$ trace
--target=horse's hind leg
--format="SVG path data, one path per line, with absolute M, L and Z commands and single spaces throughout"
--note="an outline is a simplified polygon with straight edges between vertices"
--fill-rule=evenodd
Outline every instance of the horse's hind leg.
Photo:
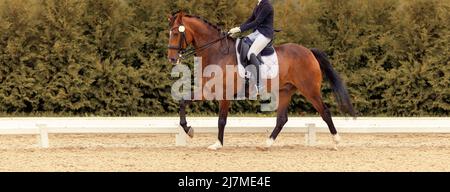
M 279 93 L 279 103 L 277 111 L 277 119 L 276 126 L 267 142 L 266 143 L 266 148 L 270 148 L 273 144 L 284 126 L 287 123 L 288 119 L 288 109 L 291 98 L 294 93 L 295 93 L 296 89 L 293 85 L 289 84 L 288 84 L 281 89 Z
M 324 104 L 320 93 L 317 94 L 305 96 L 309 102 L 310 101 L 313 104 L 314 108 L 318 111 L 322 118 L 326 123 L 328 126 L 331 133 L 333 137 L 334 143 L 334 149 L 338 150 L 337 149 L 337 146 L 341 140 L 339 135 L 336 129 L 332 119 L 331 113 L 326 105 Z

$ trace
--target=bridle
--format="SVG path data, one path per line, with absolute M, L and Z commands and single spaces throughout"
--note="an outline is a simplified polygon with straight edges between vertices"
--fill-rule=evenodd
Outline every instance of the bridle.
M 179 54 L 185 53 L 183 52 L 187 49 L 183 48 L 183 41 L 185 44 L 187 48 L 188 44 L 186 37 L 185 29 L 184 25 L 179 25 L 178 27 L 174 27 L 169 31 L 171 32 L 176 29 L 177 29 L 180 34 L 181 34 L 178 46 L 174 46 L 169 44 L 168 48 L 170 49 L 177 50 L 181 53 Z
M 178 30 L 179 34 L 180 32 L 180 37 L 179 42 L 177 46 L 174 46 L 169 44 L 168 48 L 173 50 L 177 50 L 178 52 L 177 64 L 181 63 L 181 61 L 185 58 L 193 55 L 197 52 L 203 51 L 204 50 L 228 37 L 230 35 L 226 33 L 222 33 L 221 37 L 213 41 L 209 42 L 204 45 L 197 48 L 188 48 L 188 44 L 186 36 L 186 30 L 185 25 L 181 24 L 177 27 L 173 27 L 170 31 L 171 32 L 174 30 Z M 185 45 L 185 47 L 182 46 Z M 228 40 L 227 43 L 228 45 Z

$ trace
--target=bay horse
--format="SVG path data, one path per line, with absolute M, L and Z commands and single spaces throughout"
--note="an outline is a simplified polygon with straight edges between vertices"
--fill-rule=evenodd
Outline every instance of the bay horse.
M 275 47 L 279 62 L 279 93 L 276 125 L 272 133 L 266 142 L 266 148 L 270 148 L 274 143 L 277 137 L 288 120 L 288 108 L 291 98 L 295 93 L 300 92 L 313 106 L 319 113 L 328 126 L 331 133 L 335 149 L 340 141 L 340 137 L 334 125 L 330 111 L 323 102 L 321 94 L 322 74 L 326 76 L 330 83 L 341 111 L 348 113 L 354 117 L 356 117 L 347 89 L 343 82 L 337 73 L 333 68 L 325 53 L 317 49 L 309 49 L 297 44 L 290 43 L 281 45 Z M 200 17 L 189 15 L 182 11 L 180 11 L 169 16 L 170 35 L 169 40 L 168 58 L 171 63 L 179 63 L 180 59 L 184 58 L 182 54 L 187 54 L 189 45 L 193 47 L 192 53 L 202 58 L 201 68 L 204 68 L 209 65 L 216 65 L 220 67 L 224 70 L 227 65 L 237 65 L 237 61 L 235 49 L 236 40 L 223 33 L 220 28 Z M 215 150 L 222 148 L 224 143 L 224 131 L 230 106 L 230 100 L 220 100 L 219 105 L 218 136 L 218 141 L 214 144 L 208 147 L 208 149 Z M 188 125 L 186 119 L 186 108 L 193 100 L 181 100 L 179 113 L 180 117 L 180 124 L 186 133 L 192 138 L 193 136 L 193 128 Z M 229 75 L 236 79 L 239 78 L 237 72 L 224 74 L 224 78 Z M 235 86 L 234 91 L 240 90 L 243 87 Z M 223 94 L 227 91 L 223 89 Z

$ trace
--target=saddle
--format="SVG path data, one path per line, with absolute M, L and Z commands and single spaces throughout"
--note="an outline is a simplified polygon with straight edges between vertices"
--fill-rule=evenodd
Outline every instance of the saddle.
M 244 67 L 248 66 L 250 63 L 250 62 L 247 57 L 249 50 L 252 44 L 254 43 L 250 38 L 246 37 L 242 39 L 238 45 L 238 49 L 240 56 L 240 58 L 239 58 Z M 275 53 L 275 50 L 273 46 L 273 40 L 271 40 L 269 44 L 263 49 L 259 55 L 257 55 L 257 59 L 262 63 L 264 63 L 262 59 L 262 56 L 269 56 Z

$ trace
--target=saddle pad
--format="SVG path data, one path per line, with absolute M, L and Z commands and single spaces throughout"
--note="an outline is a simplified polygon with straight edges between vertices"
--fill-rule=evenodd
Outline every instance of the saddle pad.
M 261 57 L 263 61 L 263 63 L 260 67 L 261 74 L 263 79 L 273 79 L 278 76 L 279 69 L 277 53 L 276 54 L 276 50 L 272 55 L 264 56 Z M 240 60 L 240 54 L 238 48 L 239 42 L 240 44 L 241 39 L 237 39 L 236 44 L 236 52 L 238 65 L 238 69 L 239 75 L 241 78 L 245 78 L 246 71 L 242 64 Z

